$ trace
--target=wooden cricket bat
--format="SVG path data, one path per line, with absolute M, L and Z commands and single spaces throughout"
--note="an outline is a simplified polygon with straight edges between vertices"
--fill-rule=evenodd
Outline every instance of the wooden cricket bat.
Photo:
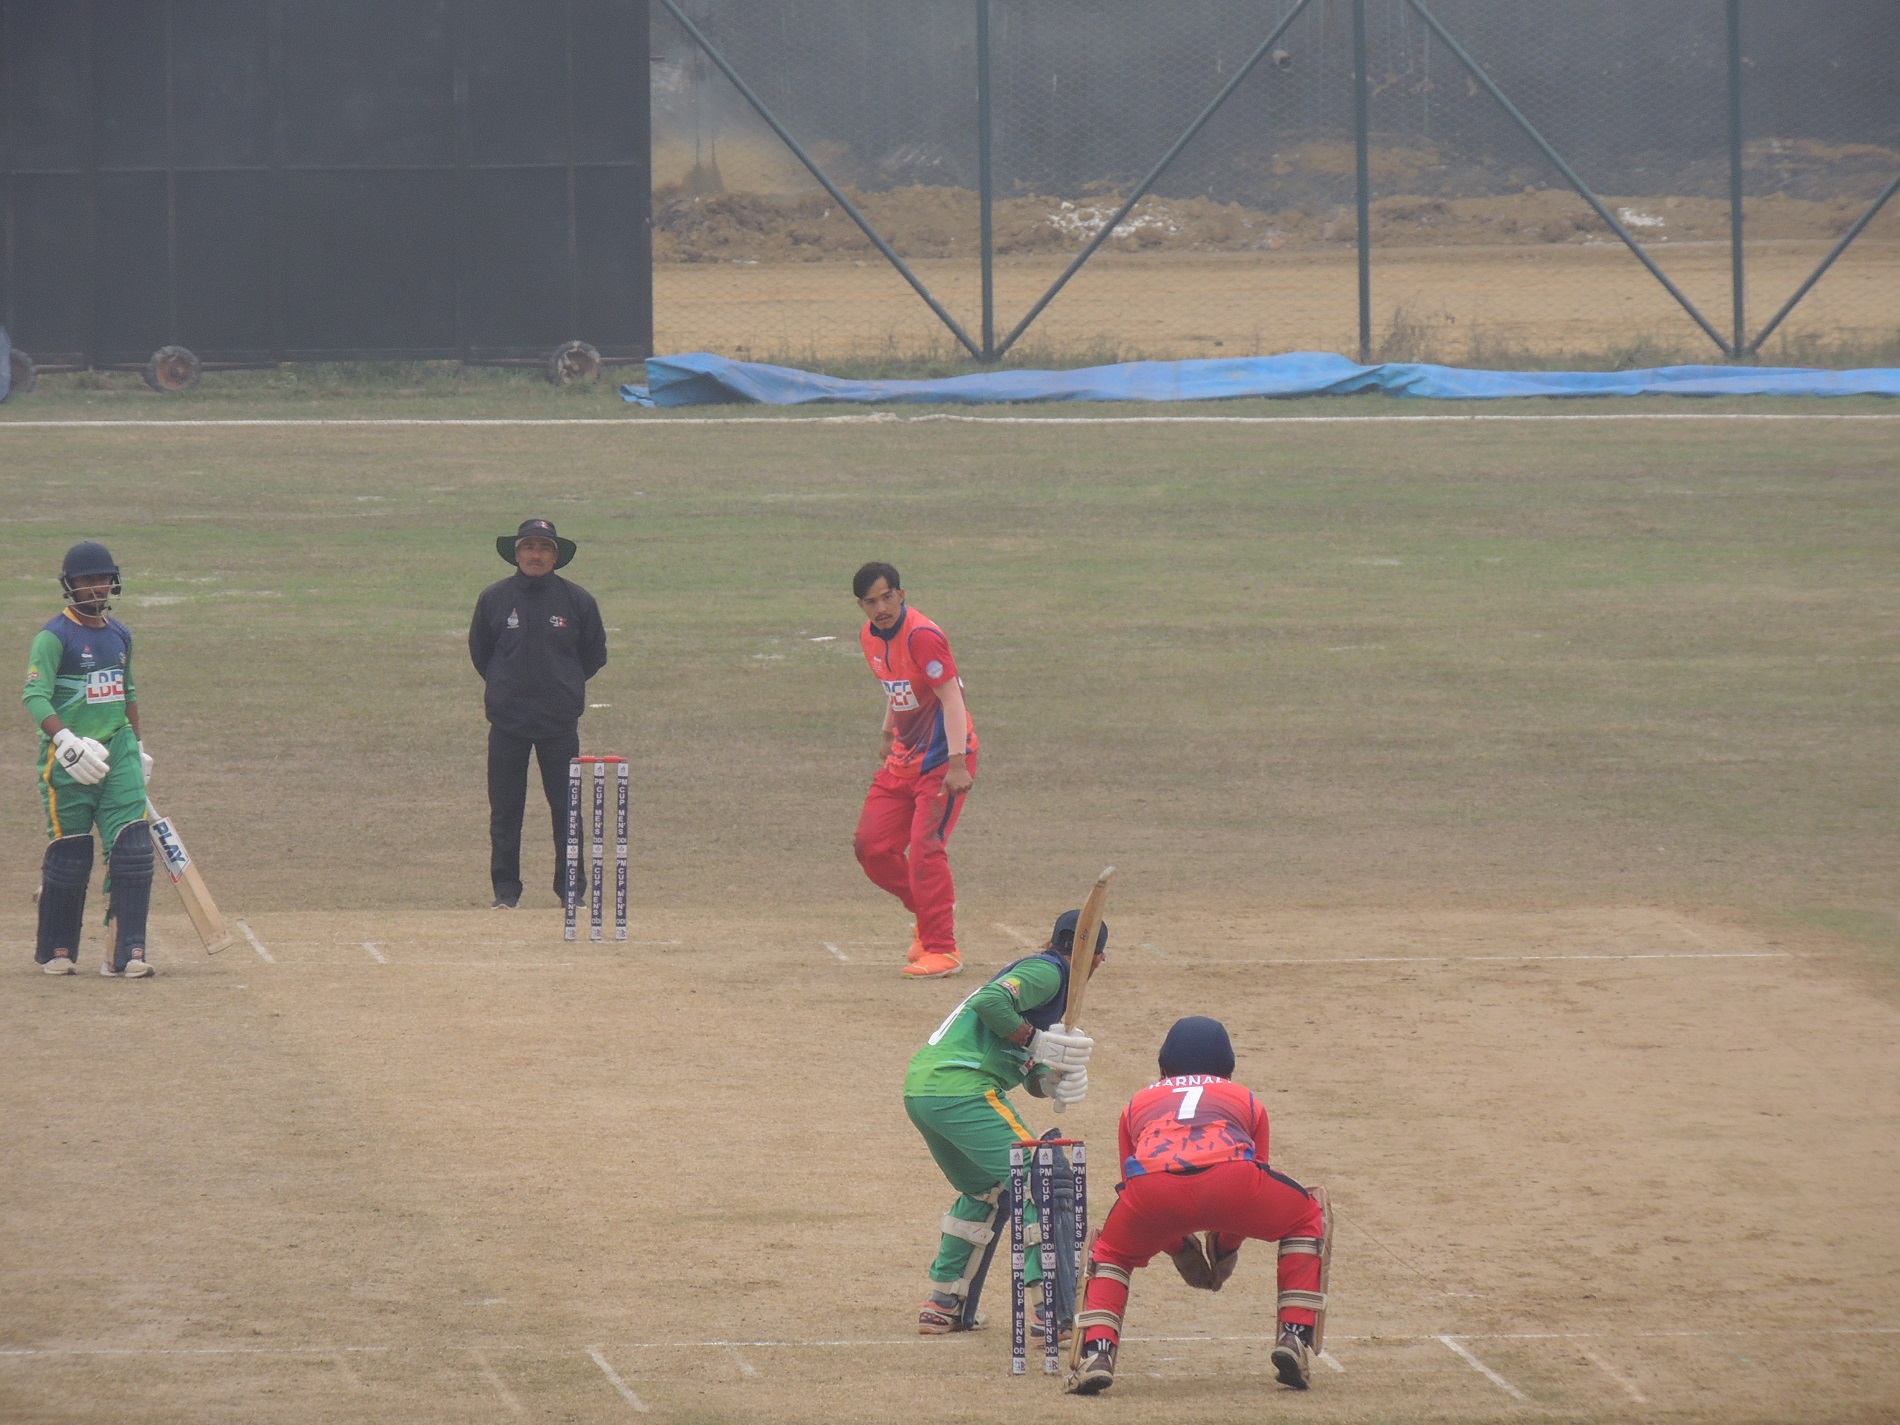
M 1109 883 L 1116 869 L 1110 865 L 1097 878 L 1080 911 L 1071 950 L 1069 982 L 1063 1022 L 1072 1031 L 1075 1027 L 1092 969 L 1095 942 L 1098 934 Z
M 186 911 L 208 954 L 217 954 L 236 941 L 170 819 L 160 816 L 148 800 L 150 833 L 161 861 L 180 896 Z

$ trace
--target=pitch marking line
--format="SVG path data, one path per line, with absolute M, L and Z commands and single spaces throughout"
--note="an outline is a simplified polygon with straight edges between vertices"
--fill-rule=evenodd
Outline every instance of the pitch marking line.
M 1636 1404 L 1648 1404 L 1647 1397 L 1640 1392 L 1634 1383 L 1621 1374 L 1599 1355 L 1587 1348 L 1579 1347 L 1582 1356 L 1600 1369 L 1625 1391 Z
M 378 964 L 387 964 L 388 962 L 385 955 L 376 942 L 364 940 L 361 944 L 371 958 Z
M 637 1413 L 648 1413 L 648 1407 L 629 1387 L 604 1356 L 602 1346 L 596 1345 L 587 1348 L 587 1352 L 617 1391 Z
M 1255 425 L 1327 424 L 1348 425 L 1403 423 L 1466 424 L 1649 421 L 1721 422 L 1892 422 L 1900 416 L 1877 413 L 1696 412 L 1644 412 L 1544 414 L 1416 414 L 1308 416 L 1188 415 L 992 416 L 950 413 L 906 415 L 882 411 L 831 415 L 684 417 L 617 416 L 584 418 L 424 417 L 0 420 L 0 429 L 302 428 L 349 427 L 589 427 L 648 430 L 687 426 L 780 425 L 792 424 L 809 426 L 950 423 L 1065 426 L 1072 425 L 1180 424 Z
M 832 942 L 822 942 L 827 950 L 841 963 L 849 963 L 849 957 L 845 955 L 838 945 Z
M 1278 965 L 1385 964 L 1394 963 L 1465 963 L 1545 961 L 1683 960 L 1796 958 L 1793 952 L 1772 951 L 1768 952 L 1632 952 L 1628 953 L 1512 954 L 1451 956 L 1373 956 L 1314 958 L 1292 958 L 1253 960 L 1251 964 Z
M 728 1346 L 727 1350 L 737 1367 L 742 1377 L 749 1379 L 757 1379 L 760 1373 L 746 1358 L 737 1346 Z
M 1448 1335 L 1440 1335 L 1436 1338 L 1494 1384 L 1519 1401 L 1528 1401 L 1527 1397 L 1517 1388 L 1477 1358 L 1453 1337 Z
M 1037 948 L 1032 938 L 1017 928 L 997 921 L 994 927 L 1016 940 L 1022 945 L 1029 948 Z
M 1318 1359 L 1334 1371 L 1338 1373 L 1346 1373 L 1346 1368 L 1328 1352 L 1322 1350 L 1318 1355 Z
M 236 922 L 241 932 L 255 950 L 259 957 L 267 963 L 273 964 L 277 963 L 252 930 L 246 921 L 240 918 Z
M 526 1414 L 525 1409 L 521 1403 L 507 1387 L 481 1350 L 470 1347 L 468 1352 L 487 1380 L 511 1412 L 518 1416 Z

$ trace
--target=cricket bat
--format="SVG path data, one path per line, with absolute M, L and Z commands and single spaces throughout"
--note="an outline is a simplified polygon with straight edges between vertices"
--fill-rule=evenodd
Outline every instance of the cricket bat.
M 1070 1029 L 1075 1028 L 1093 965 L 1094 946 L 1100 928 L 1107 889 L 1116 868 L 1109 866 L 1097 878 L 1080 911 L 1070 954 L 1070 971 L 1063 1023 Z
M 155 807 L 148 801 L 150 833 L 158 853 L 208 954 L 217 954 L 234 943 L 234 938 L 171 820 L 158 814 Z

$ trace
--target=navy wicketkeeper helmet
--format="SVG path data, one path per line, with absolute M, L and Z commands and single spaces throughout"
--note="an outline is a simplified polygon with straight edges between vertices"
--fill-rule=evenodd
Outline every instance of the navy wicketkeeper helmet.
M 1191 1074 L 1231 1078 L 1235 1067 L 1235 1056 L 1228 1033 L 1222 1023 L 1209 1017 L 1191 1016 L 1177 1020 L 1169 1031 L 1159 1052 L 1159 1067 L 1163 1078 Z

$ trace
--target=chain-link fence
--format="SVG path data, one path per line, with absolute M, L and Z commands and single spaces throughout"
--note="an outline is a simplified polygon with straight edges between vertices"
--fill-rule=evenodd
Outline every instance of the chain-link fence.
M 1886 204 L 1900 178 L 1900 29 L 1891 0 L 1673 0 L 1593 0 L 1181 0 L 1167 7 L 1099 0 L 655 0 L 653 26 L 655 338 L 657 351 L 700 350 L 837 367 L 962 357 L 1052 361 L 1239 355 L 1307 348 L 1487 364 L 1601 364 L 1750 357 L 1842 364 L 1900 361 L 1900 202 Z M 1819 269 L 1823 274 L 1769 332 L 1763 329 Z

